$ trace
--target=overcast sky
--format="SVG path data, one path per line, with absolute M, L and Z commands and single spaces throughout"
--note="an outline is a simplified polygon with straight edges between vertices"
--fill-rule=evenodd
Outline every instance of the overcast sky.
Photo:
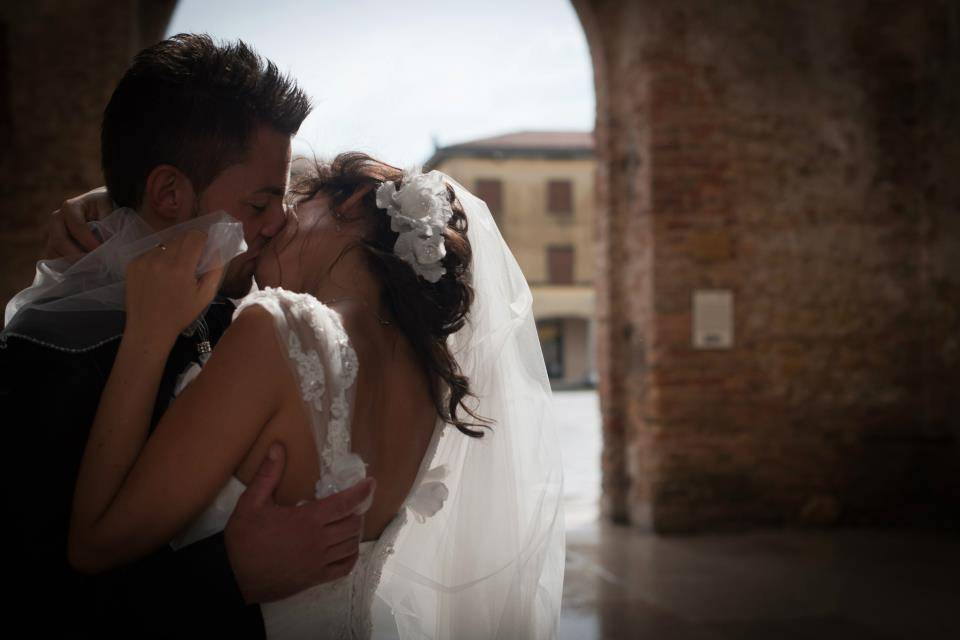
M 203 31 L 222 39 L 242 38 L 295 77 L 314 100 L 314 110 L 301 129 L 294 151 L 313 150 L 323 157 L 345 150 L 364 150 L 401 167 L 425 161 L 433 151 L 433 138 L 443 145 L 517 130 L 591 130 L 594 122 L 594 94 L 589 54 L 581 26 L 568 0 L 396 0 L 389 2 L 382 0 L 179 0 L 167 34 Z

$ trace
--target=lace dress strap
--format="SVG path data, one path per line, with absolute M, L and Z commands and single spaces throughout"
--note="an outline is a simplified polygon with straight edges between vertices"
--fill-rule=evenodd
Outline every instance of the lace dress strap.
M 234 318 L 255 303 L 273 314 L 279 338 L 300 388 L 301 397 L 309 414 L 322 477 L 329 474 L 338 460 L 350 453 L 350 431 L 355 384 L 358 370 L 358 360 L 338 313 L 312 296 L 269 287 L 246 297 L 235 311 Z

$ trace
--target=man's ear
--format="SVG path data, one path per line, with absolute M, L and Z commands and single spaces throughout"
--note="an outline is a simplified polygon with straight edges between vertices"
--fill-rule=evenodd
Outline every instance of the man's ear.
M 171 165 L 164 165 L 156 166 L 148 175 L 145 187 L 144 198 L 145 209 L 162 224 L 170 225 L 185 221 L 191 217 L 194 211 L 196 198 L 191 182 L 182 171 Z

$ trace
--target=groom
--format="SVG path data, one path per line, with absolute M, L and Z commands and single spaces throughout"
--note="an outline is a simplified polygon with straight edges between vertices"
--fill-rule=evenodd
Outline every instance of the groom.
M 6 624 L 25 623 L 32 637 L 264 637 L 259 605 L 348 574 L 358 556 L 332 557 L 334 523 L 352 522 L 358 549 L 361 519 L 351 514 L 373 489 L 370 481 L 298 508 L 277 506 L 271 497 L 283 468 L 283 449 L 275 445 L 255 480 L 240 501 L 225 531 L 175 552 L 168 548 L 103 576 L 85 576 L 73 570 L 67 562 L 66 543 L 74 485 L 89 431 L 117 350 L 117 340 L 77 354 L 11 336 L 0 348 L 0 405 L 6 418 L 2 435 L 7 448 L 3 467 L 5 582 L 8 589 Z M 242 223 L 249 250 L 228 264 L 221 291 L 205 318 L 214 343 L 228 326 L 234 308 L 227 298 L 247 294 L 260 250 L 286 224 L 282 201 L 288 183 L 291 139 L 311 108 L 299 87 L 241 42 L 218 46 L 207 36 L 179 35 L 140 52 L 118 85 L 103 115 L 101 146 L 103 171 L 110 197 L 119 206 L 134 207 L 157 231 L 204 213 L 225 210 Z M 153 419 L 154 426 L 168 405 L 178 375 L 198 358 L 198 337 L 181 336 L 171 353 L 158 394 Z M 90 249 L 93 238 L 79 231 L 77 241 Z M 66 325 L 83 321 L 64 313 Z

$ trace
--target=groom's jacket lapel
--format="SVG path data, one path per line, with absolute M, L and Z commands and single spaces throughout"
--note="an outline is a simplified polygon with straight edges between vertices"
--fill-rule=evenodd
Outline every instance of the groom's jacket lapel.
M 200 362 L 197 347 L 200 338 L 196 336 L 190 337 L 180 336 L 175 344 L 167 361 L 163 377 L 159 386 L 151 423 L 151 431 L 155 427 L 173 399 L 176 382 L 179 377 L 190 364 Z M 229 325 L 235 308 L 232 302 L 225 298 L 218 297 L 210 307 L 205 316 L 205 320 L 210 333 L 209 338 L 211 344 L 215 346 Z

